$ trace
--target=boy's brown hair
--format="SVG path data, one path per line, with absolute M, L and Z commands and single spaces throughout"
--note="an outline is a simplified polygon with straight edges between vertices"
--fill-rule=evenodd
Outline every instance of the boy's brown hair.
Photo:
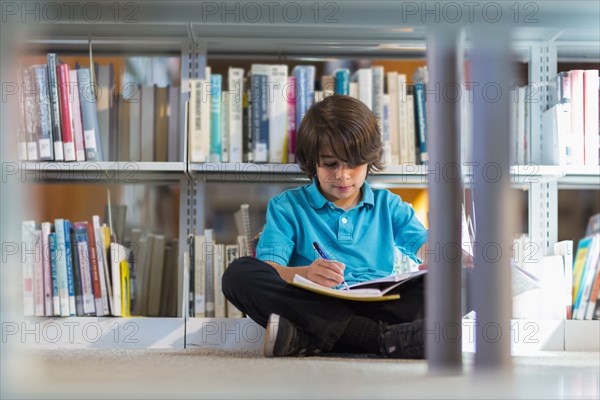
M 364 103 L 350 96 L 336 94 L 328 96 L 323 100 L 314 104 L 306 113 L 298 130 L 296 157 L 303 172 L 312 180 L 316 175 L 316 168 L 319 162 L 320 150 L 325 149 L 330 150 L 333 156 L 352 167 L 368 163 L 368 173 L 382 169 L 383 165 L 381 160 L 383 151 L 381 135 L 375 115 Z

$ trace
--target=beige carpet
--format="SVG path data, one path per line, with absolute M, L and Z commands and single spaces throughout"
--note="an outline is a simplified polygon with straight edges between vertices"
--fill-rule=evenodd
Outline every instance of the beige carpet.
M 314 398 L 357 399 L 380 398 L 523 398 L 539 399 L 560 398 L 599 398 L 600 353 L 540 353 L 535 356 L 513 358 L 513 374 L 487 376 L 473 373 L 473 354 L 464 354 L 464 373 L 452 376 L 432 376 L 427 373 L 426 361 L 335 357 L 291 358 L 265 359 L 257 351 L 228 351 L 209 349 L 147 350 L 84 349 L 80 350 L 40 350 L 2 354 L 2 399 L 17 398 L 253 398 L 265 399 L 292 398 L 299 399 Z

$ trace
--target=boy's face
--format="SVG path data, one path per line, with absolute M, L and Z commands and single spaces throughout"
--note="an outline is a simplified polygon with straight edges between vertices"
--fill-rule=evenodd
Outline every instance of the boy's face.
M 317 166 L 317 175 L 320 190 L 324 197 L 335 204 L 336 206 L 347 210 L 358 204 L 361 200 L 361 188 L 366 178 L 368 166 L 367 164 L 363 164 L 356 166 L 350 166 L 334 157 L 326 151 L 322 151 L 320 155 L 320 160 Z

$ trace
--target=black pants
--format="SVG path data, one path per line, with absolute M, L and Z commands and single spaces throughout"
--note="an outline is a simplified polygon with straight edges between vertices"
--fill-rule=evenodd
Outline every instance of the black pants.
M 242 257 L 231 263 L 222 277 L 222 287 L 225 297 L 257 323 L 265 327 L 271 313 L 278 314 L 292 322 L 303 330 L 313 335 L 319 343 L 315 343 L 324 351 L 335 351 L 334 346 L 352 316 L 363 316 L 378 322 L 393 324 L 412 321 L 424 317 L 424 277 L 414 280 L 396 289 L 401 297 L 397 300 L 374 302 L 368 302 L 339 299 L 315 293 L 290 285 L 284 281 L 273 267 L 263 261 L 250 257 Z

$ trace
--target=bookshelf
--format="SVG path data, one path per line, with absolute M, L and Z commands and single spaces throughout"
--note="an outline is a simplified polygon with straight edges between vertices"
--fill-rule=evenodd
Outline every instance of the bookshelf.
M 204 2 L 128 3 L 130 8 L 120 8 L 118 14 L 107 8 L 91 25 L 80 12 L 58 23 L 44 21 L 32 28 L 25 43 L 28 52 L 64 51 L 69 53 L 86 52 L 91 37 L 95 52 L 101 54 L 116 51 L 152 54 L 178 54 L 181 58 L 181 100 L 189 99 L 188 80 L 198 77 L 212 57 L 223 59 L 263 57 L 278 62 L 295 62 L 325 58 L 384 59 L 423 58 L 426 54 L 426 32 L 437 27 L 434 21 L 422 22 L 420 11 L 409 8 L 415 3 L 376 1 L 362 4 L 346 2 L 306 4 L 283 2 L 270 20 L 264 8 L 258 21 L 252 21 L 251 9 L 239 9 L 239 21 L 220 14 Z M 153 184 L 157 182 L 174 183 L 180 186 L 179 215 L 179 299 L 183 298 L 183 257 L 187 235 L 201 232 L 204 227 L 203 204 L 209 193 L 205 184 L 210 182 L 234 184 L 251 181 L 264 183 L 300 185 L 307 181 L 295 164 L 192 163 L 185 159 L 181 162 L 28 163 L 18 163 L 12 187 L 18 188 L 23 175 L 28 183 L 46 183 L 59 182 L 93 184 L 118 183 Z M 513 43 L 517 56 L 529 60 L 529 82 L 545 82 L 556 72 L 557 57 L 563 56 L 597 60 L 598 35 L 585 28 L 595 26 L 598 6 L 583 0 L 577 7 L 559 4 L 539 5 L 537 10 L 521 9 Z M 528 190 L 530 235 L 546 250 L 556 241 L 557 223 L 557 191 L 564 188 L 598 189 L 599 168 L 524 165 L 511 168 L 511 186 Z M 370 182 L 385 187 L 427 187 L 429 170 L 421 165 L 393 165 L 372 176 Z M 146 329 L 162 337 L 166 331 L 155 327 L 166 327 L 187 336 L 186 325 L 213 323 L 211 319 L 196 321 L 185 317 L 180 307 L 177 319 L 150 318 Z M 532 122 L 531 131 L 534 153 L 541 145 L 539 124 Z M 3 144 L 9 142 L 11 127 L 3 121 L 2 132 Z M 533 11 L 538 22 L 533 26 L 525 24 L 525 17 Z M 299 7 L 302 14 L 297 21 L 282 10 L 290 11 Z M 531 121 L 541 121 L 541 108 L 533 110 Z M 464 169 L 462 176 L 467 185 L 472 182 L 472 174 Z M 3 158 L 9 160 L 10 146 L 3 145 Z M 541 107 L 546 103 L 545 92 L 539 92 Z M 475 24 L 486 23 L 478 12 Z M 513 10 L 503 9 L 512 19 L 516 18 Z M 577 326 L 577 321 L 565 321 L 569 327 Z M 173 346 L 182 346 L 183 341 L 172 341 Z M 179 115 L 180 122 L 186 120 L 183 111 Z M 154 342 L 150 334 L 144 343 Z M 186 137 L 180 128 L 181 139 Z M 190 15 L 197 15 L 190 23 Z

